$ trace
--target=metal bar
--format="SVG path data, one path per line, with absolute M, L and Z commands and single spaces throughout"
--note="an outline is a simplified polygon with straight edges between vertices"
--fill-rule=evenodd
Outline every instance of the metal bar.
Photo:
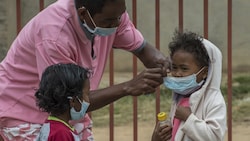
M 204 0 L 204 38 L 208 39 L 208 0 Z
M 44 0 L 40 0 L 39 7 L 39 8 L 41 12 L 44 8 Z
M 138 124 L 137 113 L 138 115 L 137 107 L 138 103 L 137 105 L 138 101 L 137 103 L 137 98 L 135 95 L 133 98 L 133 140 L 136 141 L 138 140 Z
M 179 31 L 182 32 L 183 32 L 183 0 L 179 0 Z
M 228 34 L 228 59 L 227 57 L 228 61 L 228 78 L 227 82 L 228 87 L 227 91 L 228 95 L 228 112 L 228 141 L 232 141 L 232 0 L 228 0 L 228 20 L 227 22 L 228 32 L 227 36 Z
M 16 0 L 16 18 L 17 28 L 16 26 L 17 30 L 17 35 L 21 30 L 22 26 L 21 25 L 21 0 Z
M 112 102 L 109 106 L 109 121 L 110 119 L 109 127 L 110 133 L 109 138 L 110 136 L 110 141 L 114 141 L 114 105 Z M 110 57 L 108 58 L 110 58 L 109 63 L 110 61 L 109 70 L 109 84 L 110 86 L 114 85 L 114 53 L 113 48 L 110 53 Z
M 133 98 L 133 141 L 137 141 L 138 139 L 138 124 L 137 113 L 138 115 L 137 107 L 138 103 L 137 98 L 135 95 Z M 136 28 L 137 26 L 137 0 L 133 0 L 132 3 L 132 17 L 133 23 L 135 26 Z M 137 59 L 134 55 L 133 57 L 133 76 L 134 78 L 137 74 Z
M 160 49 L 160 1 L 158 0 L 154 1 L 156 2 L 155 5 L 155 18 L 156 16 L 155 23 L 155 40 L 156 48 L 159 49 Z M 159 86 L 156 91 L 156 114 L 160 112 L 160 91 Z M 156 120 L 157 122 L 157 117 Z

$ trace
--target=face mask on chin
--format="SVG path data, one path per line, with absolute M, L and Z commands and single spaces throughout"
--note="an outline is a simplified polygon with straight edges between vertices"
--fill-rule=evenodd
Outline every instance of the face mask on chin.
M 118 27 L 108 28 L 96 27 L 93 29 L 90 28 L 86 23 L 86 22 L 82 24 L 89 32 L 95 34 L 95 35 L 104 36 L 108 36 L 115 32 L 117 28 Z
M 197 83 L 196 78 L 196 76 L 205 68 L 203 67 L 200 71 L 195 74 L 189 75 L 190 76 L 180 77 L 165 77 L 164 80 L 164 85 L 168 88 L 172 90 L 176 93 L 182 95 L 187 95 L 195 91 L 196 90 L 203 84 L 204 80 L 203 80 L 199 83 Z
M 101 36 L 108 36 L 112 34 L 116 31 L 117 27 L 109 28 L 107 28 L 97 27 L 95 23 L 94 22 L 94 21 L 90 15 L 88 11 L 87 10 L 88 16 L 89 14 L 90 19 L 93 24 L 95 28 L 93 29 L 92 29 L 87 25 L 85 19 L 83 24 L 82 22 L 82 24 L 90 33 Z

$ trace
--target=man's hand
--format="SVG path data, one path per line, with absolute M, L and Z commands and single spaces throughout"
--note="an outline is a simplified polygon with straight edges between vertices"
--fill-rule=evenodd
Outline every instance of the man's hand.
M 169 57 L 165 57 L 165 55 L 156 48 L 151 45 L 148 43 L 146 43 L 143 49 L 139 52 L 134 52 L 134 56 L 135 55 L 141 60 L 145 67 L 150 68 L 161 68 L 162 70 L 161 74 L 162 74 L 163 77 L 167 76 L 167 73 L 169 73 L 171 68 L 171 61 Z
M 191 113 L 191 109 L 188 107 L 178 106 L 175 113 L 175 118 L 179 119 L 183 121 L 186 121 L 189 116 Z
M 166 77 L 169 72 L 170 74 L 171 68 L 171 61 L 169 57 L 160 56 L 159 54 L 158 58 L 159 57 L 156 61 L 157 67 L 163 68 L 162 69 L 162 73 L 163 77 Z
M 143 71 L 132 79 L 126 82 L 125 82 L 105 88 L 96 90 L 90 91 L 89 98 L 91 104 L 90 105 L 87 112 L 95 110 L 113 102 L 116 100 L 129 95 L 134 96 L 138 96 L 143 94 L 147 94 L 155 92 L 156 88 L 160 85 L 161 85 L 163 81 L 162 76 L 162 69 L 160 68 L 148 68 Z
M 160 85 L 161 85 L 163 81 L 162 78 L 162 69 L 160 68 L 147 68 L 142 72 L 131 80 L 127 82 L 127 84 L 125 88 L 124 88 L 127 94 L 130 95 L 134 96 L 138 96 L 142 94 L 146 94 L 155 92 L 156 88 Z

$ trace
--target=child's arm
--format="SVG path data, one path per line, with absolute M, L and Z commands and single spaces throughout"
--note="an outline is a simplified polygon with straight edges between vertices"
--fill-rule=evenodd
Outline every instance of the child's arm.
M 219 94 L 218 94 L 208 102 L 204 102 L 207 103 L 203 106 L 204 108 L 205 115 L 204 119 L 202 119 L 198 118 L 195 114 L 191 113 L 182 126 L 180 126 L 181 129 L 189 138 L 193 140 L 204 141 L 223 141 L 224 136 L 227 129 L 226 121 L 226 106 L 223 97 Z M 204 113 L 200 113 L 198 114 L 202 114 Z

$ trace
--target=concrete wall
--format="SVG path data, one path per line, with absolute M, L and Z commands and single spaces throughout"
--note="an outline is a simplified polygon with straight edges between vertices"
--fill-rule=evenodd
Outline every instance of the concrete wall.
M 239 70 L 246 71 L 250 70 L 250 62 L 248 59 L 249 46 L 250 42 L 249 37 L 250 27 L 248 15 L 250 12 L 250 2 L 247 0 L 238 0 L 233 2 L 233 33 L 232 37 L 233 49 L 233 67 Z M 209 1 L 209 39 L 221 49 L 224 59 L 223 64 L 223 68 L 227 69 L 227 0 L 221 1 Z M 16 36 L 16 0 L 0 0 L 0 61 L 4 57 L 10 45 Z M 160 2 L 160 48 L 163 53 L 168 54 L 168 44 L 171 39 L 173 32 L 178 26 L 178 0 L 164 0 Z M 144 36 L 145 39 L 153 45 L 155 45 L 155 1 L 149 0 L 137 0 L 137 27 Z M 203 34 L 203 0 L 199 1 L 195 0 L 189 0 L 184 2 L 184 28 L 198 33 Z M 21 14 L 22 22 L 22 26 L 26 24 L 31 18 L 39 12 L 39 0 L 21 0 L 22 8 Z M 131 54 L 121 51 L 115 50 L 115 66 L 118 70 L 116 71 L 122 71 L 131 70 L 132 59 L 129 60 L 127 65 L 119 62 L 121 60 L 131 58 Z M 127 10 L 131 16 L 132 10 L 132 0 L 126 0 L 127 6 Z M 45 0 L 45 7 L 57 0 Z
M 0 60 L 2 60 L 5 56 L 11 44 L 15 38 L 17 34 L 16 10 L 16 0 L 0 0 Z M 33 16 L 35 16 L 39 11 L 39 0 L 21 0 L 21 17 L 22 21 L 21 22 L 23 27 Z M 55 1 L 57 0 L 45 0 L 45 7 Z
M 6 6 L 6 1 L 1 0 L 0 5 L 0 60 L 2 59 L 4 54 L 6 54 L 7 50 L 7 39 L 8 39 L 6 35 L 7 35 L 8 31 L 7 12 L 8 14 Z

